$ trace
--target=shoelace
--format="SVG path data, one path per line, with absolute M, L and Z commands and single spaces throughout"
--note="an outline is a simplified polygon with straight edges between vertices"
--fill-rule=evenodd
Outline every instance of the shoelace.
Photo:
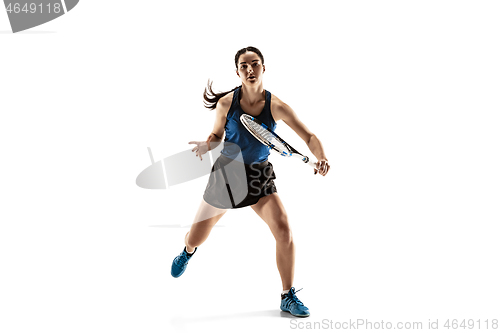
M 181 254 L 177 259 L 177 263 L 181 265 L 183 265 L 187 262 L 188 258 L 188 256 L 184 254 Z
M 295 303 L 304 306 L 304 304 L 299 300 L 295 294 L 296 293 L 301 290 L 304 288 L 302 288 L 298 290 L 291 289 L 289 293 L 286 295 L 286 299 L 285 303 L 288 308 L 291 304 L 291 303 Z M 290 295 L 291 293 L 291 297 Z

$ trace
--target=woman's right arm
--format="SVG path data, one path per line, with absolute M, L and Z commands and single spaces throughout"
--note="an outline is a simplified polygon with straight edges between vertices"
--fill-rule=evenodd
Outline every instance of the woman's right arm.
M 206 153 L 206 152 L 215 148 L 219 145 L 223 138 L 225 129 L 224 129 L 226 121 L 227 114 L 231 106 L 233 93 L 229 93 L 218 101 L 215 109 L 215 120 L 213 129 L 206 141 L 192 141 L 188 144 L 197 144 L 192 150 L 202 161 L 202 155 Z

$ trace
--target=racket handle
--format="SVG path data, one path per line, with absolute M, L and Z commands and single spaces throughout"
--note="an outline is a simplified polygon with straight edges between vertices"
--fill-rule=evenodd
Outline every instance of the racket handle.
M 316 162 L 311 161 L 309 158 L 310 157 L 305 156 L 295 155 L 295 156 L 299 157 L 302 161 L 315 169 L 316 169 Z
M 310 159 L 307 163 L 307 164 L 315 169 L 316 169 L 316 162 L 312 162 Z
M 290 154 L 290 156 L 300 159 L 303 162 L 307 164 L 315 169 L 316 169 L 316 162 L 312 162 L 307 156 L 305 156 L 298 154 Z

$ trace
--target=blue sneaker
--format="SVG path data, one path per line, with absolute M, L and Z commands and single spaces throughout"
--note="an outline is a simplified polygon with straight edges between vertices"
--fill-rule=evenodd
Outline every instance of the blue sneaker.
M 293 315 L 299 317 L 307 317 L 310 315 L 309 310 L 296 296 L 296 292 L 300 291 L 302 288 L 296 291 L 294 287 L 292 287 L 287 294 L 283 294 L 281 297 L 281 304 L 280 309 L 283 311 L 289 312 Z
M 174 259 L 172 265 L 171 271 L 171 275 L 176 278 L 182 275 L 186 269 L 188 262 L 196 251 L 196 247 L 195 250 L 192 254 L 187 253 L 186 247 L 185 247 L 182 253 L 175 258 Z

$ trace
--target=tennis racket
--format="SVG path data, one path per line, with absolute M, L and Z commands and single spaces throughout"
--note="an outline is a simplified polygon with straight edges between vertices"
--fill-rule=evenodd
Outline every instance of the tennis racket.
M 301 154 L 277 135 L 264 124 L 254 117 L 250 115 L 246 114 L 242 114 L 240 118 L 241 122 L 248 131 L 259 141 L 263 144 L 267 146 L 280 154 L 280 155 L 288 157 L 294 157 L 299 159 L 310 166 L 316 169 L 316 163 L 311 161 L 307 156 Z

